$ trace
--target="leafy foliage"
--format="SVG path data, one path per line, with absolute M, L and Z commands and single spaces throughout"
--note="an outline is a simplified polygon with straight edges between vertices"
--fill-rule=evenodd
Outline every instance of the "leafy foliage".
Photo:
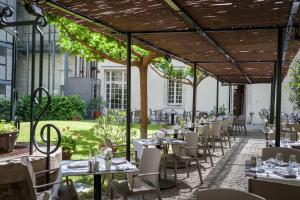
M 125 112 L 120 112 L 117 114 L 113 112 L 108 112 L 107 114 L 100 117 L 96 119 L 96 123 L 94 127 L 91 128 L 91 132 L 99 139 L 99 143 L 101 144 L 105 144 L 105 138 L 106 138 L 110 139 L 113 143 L 118 144 L 124 144 L 126 140 L 126 135 L 125 116 Z M 131 130 L 131 136 L 133 137 L 137 134 L 135 130 Z
M 258 114 L 259 114 L 260 118 L 265 121 L 269 121 L 270 115 L 270 110 L 265 108 L 264 108 L 260 110 Z
M 60 18 L 52 16 L 49 16 L 49 22 L 54 25 L 59 31 L 59 39 L 58 44 L 62 49 L 62 50 L 74 55 L 80 56 L 88 60 L 102 61 L 105 59 L 121 64 L 125 64 L 126 58 L 126 45 L 123 41 L 111 36 L 93 31 L 88 28 L 64 18 Z M 179 81 L 183 79 L 192 79 L 193 75 L 193 69 L 187 65 L 185 68 L 177 68 L 175 69 L 171 62 L 167 61 L 162 55 L 157 55 L 159 56 L 154 56 L 152 60 L 150 60 L 151 66 L 160 72 L 163 77 L 169 79 L 173 79 Z M 132 57 L 133 65 L 140 67 L 146 57 L 152 52 L 133 44 L 132 49 L 133 54 Z M 203 73 L 199 71 L 198 76 L 199 82 L 206 77 Z M 186 81 L 182 83 L 191 84 L 193 83 L 190 81 Z
M 63 128 L 62 132 L 61 143 L 61 147 L 63 151 L 67 151 L 72 153 L 76 151 L 77 144 L 77 140 L 76 140 L 75 136 L 73 136 L 72 132 L 71 132 L 69 127 L 65 127 L 67 128 Z
M 10 101 L 8 99 L 0 98 L 0 119 L 9 120 L 10 118 Z
M 45 120 L 68 120 L 72 119 L 73 116 L 78 116 L 83 117 L 85 114 L 86 106 L 85 101 L 81 100 L 79 96 L 52 96 L 51 99 L 50 107 L 48 111 L 42 119 Z M 29 121 L 30 119 L 30 113 L 31 97 L 29 96 L 24 96 L 19 100 L 16 111 L 16 115 L 17 115 L 24 121 Z M 40 105 L 36 105 L 34 111 L 34 116 L 39 116 L 37 115 L 41 113 L 45 106 L 47 101 L 46 97 L 43 97 L 42 102 Z
M 292 63 L 292 66 L 290 70 L 290 75 L 291 79 L 288 85 L 289 89 L 289 99 L 291 102 L 295 104 L 296 109 L 300 109 L 300 62 L 299 57 L 297 60 Z
M 6 122 L 6 121 L 2 119 L 1 121 L 0 119 L 0 134 L 4 134 L 10 132 L 16 131 L 17 130 L 15 126 L 14 126 L 12 122 Z
M 223 116 L 226 115 L 226 109 L 224 104 L 220 106 L 219 105 L 218 112 L 219 116 Z M 210 117 L 216 114 L 216 106 L 214 106 L 213 110 L 209 113 L 209 117 Z

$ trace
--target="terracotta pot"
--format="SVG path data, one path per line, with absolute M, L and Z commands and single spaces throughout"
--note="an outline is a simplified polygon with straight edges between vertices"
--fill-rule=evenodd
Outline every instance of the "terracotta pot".
M 16 144 L 17 139 L 19 134 L 19 131 L 13 131 L 15 132 L 3 133 L 5 134 L 0 134 L 0 149 L 7 152 L 7 151 L 10 152 L 12 151 L 12 149 Z
M 72 153 L 68 151 L 62 151 L 62 160 L 70 160 L 71 159 Z
M 94 111 L 93 113 L 93 117 L 96 118 L 100 117 L 101 116 L 101 112 L 99 111 Z
M 80 116 L 73 116 L 72 119 L 74 121 L 80 121 L 81 120 Z

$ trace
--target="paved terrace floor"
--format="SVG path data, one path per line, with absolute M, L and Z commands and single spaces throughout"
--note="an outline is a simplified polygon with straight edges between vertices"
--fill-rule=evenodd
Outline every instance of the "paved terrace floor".
M 215 152 L 213 152 L 213 157 L 214 167 L 211 167 L 210 163 L 200 162 L 203 167 L 202 172 L 204 183 L 203 185 L 199 185 L 199 178 L 197 169 L 194 162 L 189 169 L 191 177 L 187 178 L 186 169 L 178 169 L 178 184 L 175 188 L 167 190 L 162 190 L 162 196 L 164 200 L 180 200 L 195 199 L 196 192 L 200 189 L 209 188 L 230 188 L 247 191 L 248 180 L 245 176 L 244 166 L 245 160 L 249 159 L 253 155 L 261 155 L 261 151 L 265 146 L 264 136 L 261 131 L 261 127 L 252 125 L 248 128 L 248 132 L 247 136 L 241 135 L 237 135 L 236 141 L 232 142 L 232 148 L 228 148 L 228 142 L 225 151 L 225 155 L 222 156 L 220 148 L 217 148 Z M 146 195 L 145 199 L 149 200 L 156 199 L 156 195 Z M 173 174 L 173 170 L 169 169 L 168 174 Z M 107 196 L 102 199 L 109 199 Z

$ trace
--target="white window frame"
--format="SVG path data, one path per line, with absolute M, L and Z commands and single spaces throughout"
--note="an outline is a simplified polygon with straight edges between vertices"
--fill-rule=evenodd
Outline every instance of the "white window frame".
M 167 104 L 170 105 L 182 105 L 183 103 L 183 85 L 182 83 L 170 80 L 167 80 Z M 180 103 L 176 102 L 177 97 L 176 99 L 177 95 L 177 88 L 179 84 L 181 87 L 181 101 Z M 172 102 L 168 101 L 170 100 L 169 94 L 170 96 L 170 82 L 173 82 L 174 83 L 174 87 L 172 88 L 173 92 L 173 97 Z
M 127 88 L 126 85 L 127 84 L 126 77 L 126 70 L 105 70 L 104 73 L 105 86 L 104 84 L 105 92 L 105 97 L 106 105 L 107 109 L 111 109 L 122 110 L 126 109 L 126 104 L 125 93 Z M 121 88 L 122 90 L 121 104 L 121 108 L 112 108 L 111 102 L 112 92 L 112 85 L 114 84 L 118 84 L 122 86 Z M 112 72 L 121 72 L 122 74 L 122 80 L 114 81 L 112 81 Z M 109 85 L 109 100 L 108 102 L 107 95 L 107 85 Z M 107 80 L 107 73 L 109 73 L 109 80 Z

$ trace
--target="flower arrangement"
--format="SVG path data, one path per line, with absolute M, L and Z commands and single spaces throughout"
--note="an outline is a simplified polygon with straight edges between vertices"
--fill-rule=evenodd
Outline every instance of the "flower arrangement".
M 103 148 L 101 148 L 100 154 L 103 159 L 107 161 L 111 160 L 113 157 L 113 153 L 111 148 L 105 147 Z

